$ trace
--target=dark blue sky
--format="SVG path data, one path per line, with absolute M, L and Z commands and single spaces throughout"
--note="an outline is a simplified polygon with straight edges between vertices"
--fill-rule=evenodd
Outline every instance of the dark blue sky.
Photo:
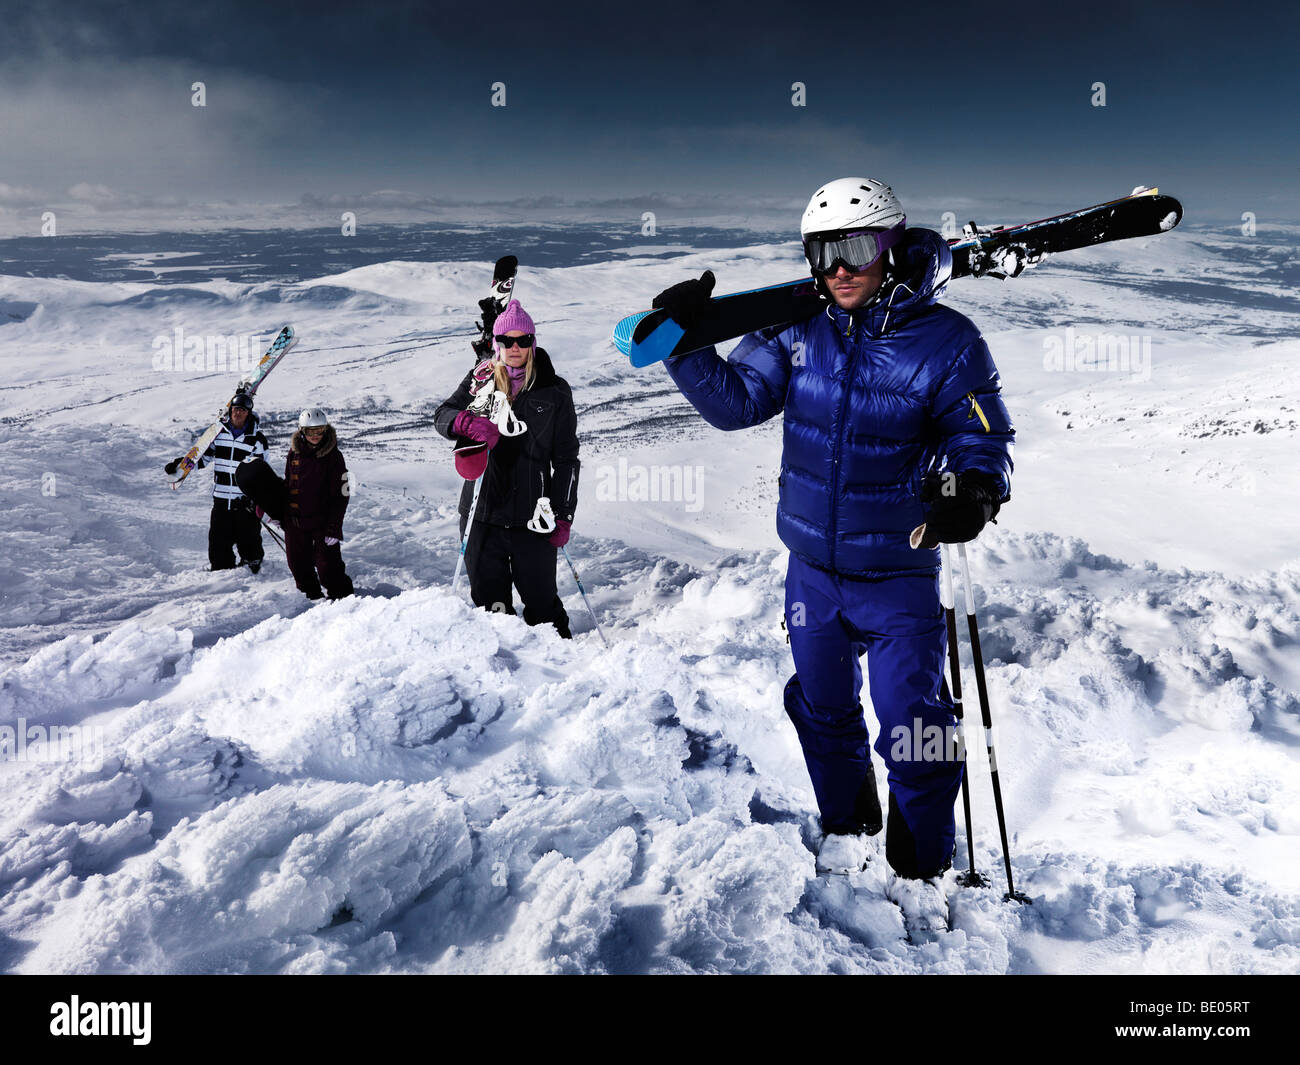
M 229 0 L 210 4 L 49 2 L 8 3 L 0 42 L 0 209 L 63 202 L 183 215 L 186 205 L 215 201 L 334 208 L 492 200 L 523 204 L 543 218 L 554 199 L 633 213 L 646 204 L 676 214 L 797 208 L 826 179 L 859 172 L 891 181 L 917 222 L 934 221 L 941 210 L 1055 210 L 1122 195 L 1141 181 L 1181 196 L 1192 219 L 1295 218 L 1300 173 L 1295 62 L 1300 16 L 1284 5 L 1162 4 L 716 4 L 318 2 L 307 8 Z M 189 84 L 207 84 L 208 107 L 190 107 Z M 490 85 L 506 84 L 507 107 L 490 107 Z M 807 85 L 807 107 L 791 107 L 791 84 Z M 1107 106 L 1091 106 L 1092 83 L 1105 82 Z

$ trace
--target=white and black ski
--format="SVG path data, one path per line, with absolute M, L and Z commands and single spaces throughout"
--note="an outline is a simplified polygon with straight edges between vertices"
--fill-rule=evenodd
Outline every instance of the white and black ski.
M 260 384 L 296 342 L 297 336 L 292 327 L 286 324 L 278 334 L 263 357 L 248 375 L 240 380 L 230 398 L 219 412 L 215 421 L 198 438 L 186 454 L 180 459 L 171 482 L 171 486 L 174 490 L 197 466 L 198 462 L 221 431 L 224 419 L 228 417 L 234 395 L 243 392 L 251 396 L 255 394 Z
M 493 326 L 496 319 L 505 308 L 511 299 L 518 266 L 517 256 L 507 255 L 496 261 L 490 294 L 478 302 L 483 317 L 475 324 L 480 331 L 480 337 L 471 344 L 478 360 L 490 358 L 494 354 Z

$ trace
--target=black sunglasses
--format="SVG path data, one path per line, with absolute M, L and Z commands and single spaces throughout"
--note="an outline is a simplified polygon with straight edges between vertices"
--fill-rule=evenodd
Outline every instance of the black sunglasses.
M 494 338 L 502 348 L 508 348 L 516 345 L 523 348 L 530 348 L 534 345 L 535 334 L 531 333 L 527 333 L 517 337 L 498 335 Z

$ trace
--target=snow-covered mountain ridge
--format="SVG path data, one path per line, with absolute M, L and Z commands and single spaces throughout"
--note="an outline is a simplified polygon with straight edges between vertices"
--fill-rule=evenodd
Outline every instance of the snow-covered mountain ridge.
M 602 651 L 564 566 L 559 577 L 579 637 L 572 644 L 451 597 L 456 476 L 431 414 L 471 363 L 467 339 L 488 272 L 471 264 L 387 263 L 292 286 L 216 281 L 177 286 L 3 278 L 0 511 L 0 729 L 76 727 L 86 744 L 75 759 L 27 750 L 0 762 L 0 967 L 10 971 L 1293 972 L 1300 968 L 1300 699 L 1300 560 L 1294 538 L 1297 306 L 1285 283 L 1288 247 L 1180 233 L 1080 252 L 1012 282 L 955 282 L 946 299 L 980 324 L 997 359 L 1019 434 L 1012 501 L 972 553 L 1018 887 L 1036 899 L 1031 908 L 1006 905 L 983 749 L 971 757 L 977 862 L 995 886 L 953 892 L 951 932 L 913 944 L 887 891 L 883 853 L 851 879 L 814 876 L 812 793 L 779 693 L 792 668 L 780 623 L 784 558 L 773 531 L 779 424 L 728 437 L 703 425 L 657 367 L 629 371 L 607 343 L 611 324 L 666 285 L 711 265 L 726 289 L 783 280 L 802 271 L 792 245 L 522 272 L 517 290 L 578 403 L 584 470 L 572 552 L 613 648 Z M 362 596 L 309 606 L 276 559 L 258 575 L 204 572 L 207 473 L 171 494 L 160 469 L 204 423 L 238 373 L 155 370 L 156 339 L 173 334 L 266 336 L 289 320 L 304 338 L 258 395 L 274 454 L 282 460 L 292 417 L 308 404 L 330 409 L 356 482 L 343 551 Z M 648 501 L 595 488 L 621 466 L 703 473 L 698 498 Z M 1102 335 L 1135 337 L 1146 364 L 1095 368 Z M 1094 338 L 1091 369 L 1051 361 L 1067 339 Z

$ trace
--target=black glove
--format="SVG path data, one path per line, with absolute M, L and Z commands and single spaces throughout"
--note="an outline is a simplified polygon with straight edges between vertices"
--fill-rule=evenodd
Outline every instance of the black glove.
M 182 460 L 181 458 L 177 458 L 165 465 L 165 472 L 169 475 L 174 475 Z
M 713 271 L 706 270 L 699 279 L 688 280 L 674 285 L 658 294 L 652 302 L 652 308 L 666 310 L 672 319 L 684 328 L 689 328 L 708 305 L 715 283 Z
M 254 509 L 254 500 L 245 495 L 236 500 L 232 504 L 232 509 L 244 511 L 249 511 Z
M 919 499 L 928 507 L 924 535 L 919 546 L 923 549 L 933 549 L 941 543 L 964 543 L 976 539 L 987 523 L 995 519 L 1000 507 L 1000 492 L 993 476 L 978 470 L 956 473 L 928 474 L 922 486 Z

